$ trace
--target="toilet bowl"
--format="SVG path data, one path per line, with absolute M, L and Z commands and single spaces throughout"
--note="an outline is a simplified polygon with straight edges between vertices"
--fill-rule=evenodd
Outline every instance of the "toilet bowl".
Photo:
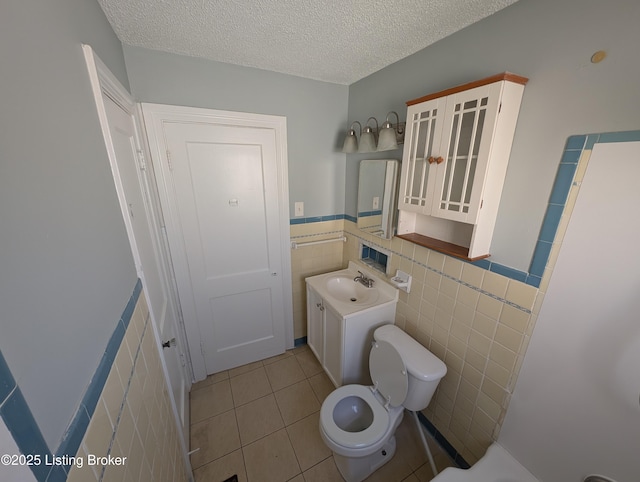
M 488 449 L 485 455 L 475 464 L 469 469 L 447 468 L 434 478 L 431 482 L 541 482 L 535 477 L 503 448 L 500 444 L 494 443 Z
M 348 385 L 337 388 L 323 402 L 320 413 L 320 434 L 325 443 L 333 452 L 336 465 L 346 482 L 360 482 L 392 458 L 395 452 L 396 444 L 394 434 L 403 417 L 405 408 L 416 412 L 427 407 L 440 380 L 446 373 L 446 365 L 398 327 L 388 324 L 376 329 L 369 359 L 370 371 L 374 386 Z

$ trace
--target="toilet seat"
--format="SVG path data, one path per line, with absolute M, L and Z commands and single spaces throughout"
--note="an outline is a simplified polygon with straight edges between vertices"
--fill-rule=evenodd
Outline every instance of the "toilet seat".
M 383 438 L 389 426 L 389 413 L 376 397 L 369 387 L 353 384 L 340 387 L 332 392 L 323 402 L 320 415 L 321 425 L 325 435 L 335 444 L 349 449 L 361 449 L 374 444 Z M 342 429 L 335 422 L 333 412 L 338 403 L 350 396 L 360 397 L 373 411 L 373 419 L 370 425 L 362 431 L 354 432 L 349 432 Z
M 332 392 L 322 404 L 320 416 L 322 428 L 325 436 L 336 445 L 346 449 L 363 449 L 377 444 L 384 439 L 389 430 L 391 410 L 395 422 L 398 412 L 402 412 L 402 404 L 406 398 L 408 387 L 408 378 L 405 364 L 397 350 L 389 343 L 385 341 L 380 341 L 373 344 L 370 355 L 370 370 L 375 387 L 370 387 L 354 384 L 340 387 Z M 359 431 L 350 431 L 344 430 L 337 425 L 334 416 L 334 411 L 337 405 L 350 397 L 358 397 L 366 403 L 373 413 L 373 418 L 369 426 Z

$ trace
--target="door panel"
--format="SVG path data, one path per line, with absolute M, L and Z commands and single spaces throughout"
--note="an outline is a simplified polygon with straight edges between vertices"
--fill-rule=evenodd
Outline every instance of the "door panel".
M 189 433 L 189 405 L 186 401 L 191 384 L 190 368 L 187 364 L 188 357 L 183 356 L 184 345 L 175 293 L 171 284 L 170 267 L 160 226 L 162 219 L 157 206 L 157 191 L 153 189 L 153 179 L 141 158 L 142 148 L 136 106 L 130 95 L 107 68 L 94 54 L 90 46 L 82 45 L 100 124 L 119 202 L 137 272 L 143 284 L 143 292 L 150 310 L 152 332 L 158 350 L 163 331 L 170 333 L 169 338 L 177 339 L 170 350 L 161 351 L 163 377 L 170 390 L 171 407 L 180 436 L 179 441 L 189 480 L 191 471 L 188 455 Z
M 172 187 L 168 199 L 180 230 L 173 232 L 172 252 L 180 252 L 180 257 L 173 256 L 176 263 L 184 263 L 178 282 L 182 304 L 191 303 L 189 310 L 199 330 L 206 370 L 209 374 L 282 353 L 285 348 L 285 321 L 283 289 L 282 237 L 280 231 L 280 218 L 275 139 L 273 130 L 260 128 L 240 127 L 201 122 L 163 122 L 162 129 L 172 166 L 166 171 Z
M 169 381 L 186 441 L 188 441 L 189 407 L 187 401 L 190 385 L 184 360 L 181 338 L 176 334 L 175 327 L 178 323 L 177 315 L 169 294 L 170 287 L 160 252 L 159 241 L 153 238 L 153 223 L 147 211 L 144 177 L 139 168 L 139 142 L 132 114 L 126 112 L 108 96 L 103 94 L 103 101 L 108 120 L 109 129 L 118 171 L 118 182 L 121 184 L 126 208 L 122 211 L 131 228 L 130 238 L 139 276 L 143 279 L 144 292 L 148 299 L 149 309 L 162 340 L 176 340 L 171 346 L 162 351 L 169 377 Z

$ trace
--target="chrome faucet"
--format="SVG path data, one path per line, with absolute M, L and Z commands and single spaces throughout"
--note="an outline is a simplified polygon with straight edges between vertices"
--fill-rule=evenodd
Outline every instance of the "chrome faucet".
M 359 275 L 354 278 L 354 282 L 358 282 L 365 286 L 365 287 L 370 288 L 374 285 L 374 280 L 366 277 L 361 271 L 358 271 Z

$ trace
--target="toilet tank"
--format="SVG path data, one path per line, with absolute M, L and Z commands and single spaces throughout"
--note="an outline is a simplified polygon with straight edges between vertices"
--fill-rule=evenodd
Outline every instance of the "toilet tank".
M 418 411 L 427 407 L 440 381 L 447 372 L 446 364 L 438 358 L 419 343 L 395 325 L 385 325 L 375 329 L 374 336 L 375 341 L 385 341 L 391 344 L 402 357 L 408 372 L 408 391 L 406 399 L 402 405 L 412 411 Z

